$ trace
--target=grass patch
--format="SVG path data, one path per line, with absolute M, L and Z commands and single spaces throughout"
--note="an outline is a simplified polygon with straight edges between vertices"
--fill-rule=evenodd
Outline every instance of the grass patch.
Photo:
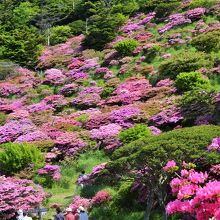
M 45 191 L 51 194 L 52 196 L 48 199 L 47 206 L 48 208 L 52 203 L 57 203 L 62 204 L 62 207 L 66 207 L 70 204 L 72 200 L 75 195 L 87 195 L 85 194 L 91 195 L 95 194 L 97 191 L 104 188 L 104 186 L 98 186 L 92 187 L 89 189 L 84 189 L 84 191 L 79 187 L 75 184 L 80 172 L 80 171 L 85 170 L 86 174 L 91 172 L 93 167 L 101 163 L 108 161 L 110 159 L 105 155 L 104 151 L 97 151 L 99 150 L 93 151 L 91 150 L 81 154 L 77 160 L 71 160 L 65 161 L 60 164 L 61 172 L 62 177 L 60 182 L 56 183 L 54 183 L 50 189 L 45 187 Z M 45 217 L 45 219 L 51 219 L 54 213 L 54 209 L 50 208 Z M 88 192 L 85 191 L 87 190 Z

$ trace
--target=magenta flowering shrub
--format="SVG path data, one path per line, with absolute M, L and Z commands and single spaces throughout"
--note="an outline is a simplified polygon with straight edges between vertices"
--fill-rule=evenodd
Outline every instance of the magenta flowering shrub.
M 26 210 L 32 209 L 39 205 L 44 199 L 45 198 L 45 194 L 40 186 L 33 183 L 31 180 L 21 179 L 20 180 L 15 178 L 0 176 L 0 219 L 4 220 L 8 220 L 12 218 L 19 209 Z
M 156 127 L 154 126 L 149 126 L 150 129 L 153 135 L 159 135 L 162 131 Z
M 164 86 L 169 87 L 173 86 L 174 82 L 174 81 L 168 78 L 169 79 L 160 80 L 156 85 L 156 87 L 160 87 Z
M 85 72 L 72 70 L 68 72 L 68 75 L 73 79 L 76 81 L 78 80 L 87 79 L 88 78 L 88 74 Z
M 163 168 L 163 170 L 165 170 L 167 172 L 173 172 L 177 170 L 178 170 L 178 168 L 175 161 L 173 160 L 169 161 L 167 163 Z
M 62 71 L 61 70 L 52 68 L 53 69 L 49 69 L 45 71 L 45 83 L 49 83 L 55 85 L 60 85 L 64 84 L 64 83 L 66 79 L 66 78 Z
M 88 59 L 84 61 L 84 65 L 79 68 L 80 71 L 88 71 L 93 69 L 101 67 L 100 66 L 100 64 L 98 62 L 99 58 L 90 58 L 92 59 Z
M 87 211 L 91 206 L 91 199 L 83 198 L 79 196 L 75 196 L 73 200 L 73 202 L 68 206 L 74 211 L 72 212 L 76 212 L 79 207 L 81 206 L 85 208 Z
M 208 147 L 208 151 L 216 150 L 220 152 L 220 137 L 216 137 L 218 138 L 214 138 L 212 141 L 212 142 Z
M 132 126 L 133 124 L 133 119 L 138 118 L 139 115 L 140 117 L 140 110 L 139 108 L 131 107 L 122 107 L 119 109 L 111 111 L 110 116 L 111 121 L 118 124 L 124 128 L 127 128 Z
M 78 95 L 73 101 L 73 105 L 77 105 L 87 107 L 92 107 L 97 105 L 101 100 L 101 99 L 100 95 L 103 89 L 100 87 L 89 87 L 85 88 L 81 91 L 80 91 Z
M 220 202 L 219 198 L 220 186 L 220 181 L 212 180 L 208 181 L 208 176 L 207 172 L 198 172 L 193 169 L 187 169 L 184 165 L 185 169 L 181 169 L 180 176 L 173 178 L 170 184 L 171 190 L 172 188 L 172 193 L 176 196 L 176 200 L 169 202 L 166 207 L 166 212 L 170 215 L 177 213 L 189 214 L 197 219 L 202 219 L 207 220 L 214 217 L 217 220 L 220 216 Z M 171 169 L 174 164 L 171 164 Z
M 116 96 L 113 96 L 107 99 L 104 103 L 107 104 L 119 104 L 121 103 L 126 104 L 130 104 L 141 99 L 143 97 L 144 97 L 148 90 L 152 87 L 149 82 L 148 80 L 147 80 L 143 77 L 131 77 L 129 78 L 120 84 L 118 86 L 114 92 L 112 94 Z
M 16 84 L 4 83 L 0 83 L 0 97 L 7 97 L 11 95 L 14 95 L 20 92 L 20 90 L 17 86 Z
M 59 91 L 59 94 L 66 96 L 72 95 L 74 93 L 78 91 L 78 85 L 74 83 L 70 83 L 72 84 L 67 84 L 62 87 Z
M 195 20 L 197 20 L 199 19 L 206 13 L 207 9 L 203 8 L 196 8 L 191 10 L 190 10 L 184 13 L 175 14 L 168 17 L 169 18 L 165 21 L 169 22 L 163 27 L 158 29 L 159 34 L 162 34 L 177 26 L 185 24 L 188 24 Z
M 108 202 L 112 199 L 110 193 L 106 191 L 102 190 L 104 191 L 101 191 L 97 192 L 95 196 L 93 197 L 91 201 L 92 205 L 93 206 L 97 206 L 103 204 L 103 203 Z
M 81 35 L 74 37 L 67 40 L 67 42 L 50 47 L 45 48 L 42 52 L 41 56 L 39 58 L 39 62 L 38 67 L 48 67 L 55 66 L 55 64 L 67 64 L 71 62 L 73 55 L 81 51 L 82 50 L 81 43 L 84 38 L 84 35 Z
M 22 119 L 20 120 L 16 120 L 7 122 L 5 125 L 0 127 L 0 143 L 11 142 L 15 140 L 20 136 L 36 130 L 36 126 L 34 125 L 30 119 Z
M 10 112 L 21 109 L 23 107 L 24 103 L 24 101 L 22 100 L 16 99 L 18 100 L 12 101 L 1 101 L 0 104 L 0 111 L 4 111 L 9 113 Z
M 30 142 L 44 140 L 48 140 L 50 139 L 48 135 L 42 131 L 38 130 L 39 131 L 34 131 L 20 136 L 14 141 L 20 143 L 25 142 Z
M 49 104 L 48 106 L 45 102 L 41 102 L 39 103 L 30 105 L 26 107 L 27 111 L 30 113 L 38 112 L 48 110 L 54 110 Z
M 68 105 L 68 100 L 67 102 L 63 95 L 50 95 L 52 96 L 48 96 L 44 98 L 41 102 L 42 104 L 45 103 L 45 105 L 51 106 L 49 107 L 52 109 L 58 109 Z
M 97 68 L 95 72 L 95 76 L 101 77 L 102 78 L 103 77 L 105 79 L 109 79 L 113 77 L 113 72 L 111 71 L 106 67 L 100 67 L 98 68 Z
M 53 177 L 51 178 L 55 181 L 59 181 L 61 179 L 60 168 L 58 165 L 54 165 L 46 164 L 44 167 L 38 170 L 38 174 L 41 175 L 47 175 L 51 177 Z
M 164 110 L 156 115 L 155 115 L 149 119 L 149 123 L 159 127 L 162 126 L 172 125 L 176 125 L 176 124 L 181 122 L 183 120 L 183 116 L 179 108 L 172 106 L 167 109 Z
M 114 123 L 102 126 L 98 129 L 93 129 L 90 131 L 91 137 L 92 139 L 97 140 L 103 140 L 108 139 L 114 137 L 115 137 L 121 132 L 119 131 L 123 128 L 120 125 L 116 124 L 112 124 Z
M 82 65 L 83 67 L 84 63 L 81 59 L 77 58 L 74 58 L 70 61 L 72 62 L 68 65 L 68 69 L 79 69 Z
M 92 129 L 99 128 L 101 126 L 106 125 L 111 123 L 110 115 L 109 113 L 105 113 L 97 112 L 99 113 L 92 114 L 89 118 L 85 125 L 86 128 L 90 130 Z

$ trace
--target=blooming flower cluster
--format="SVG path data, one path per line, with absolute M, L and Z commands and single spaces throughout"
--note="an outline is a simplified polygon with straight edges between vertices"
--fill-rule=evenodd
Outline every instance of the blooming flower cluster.
M 41 175 L 47 175 L 51 176 L 54 181 L 59 181 L 61 177 L 60 171 L 60 167 L 58 165 L 54 165 L 46 164 L 44 167 L 38 170 L 38 174 Z
M 166 166 L 163 167 L 163 169 L 167 172 L 172 172 L 178 170 L 178 166 L 177 168 L 176 163 L 174 160 L 170 160 L 172 161 L 168 161 L 166 165 Z
M 20 90 L 15 84 L 5 83 L 0 83 L 0 96 L 3 97 L 7 97 L 11 95 L 17 94 Z
M 59 91 L 59 94 L 61 94 L 65 96 L 71 95 L 76 92 L 78 91 L 78 85 L 74 83 L 70 83 L 72 84 L 67 84 L 62 87 Z
M 206 10 L 205 8 L 197 8 L 193 9 L 181 14 L 176 14 L 169 16 L 167 20 L 165 21 L 169 22 L 163 27 L 158 29 L 159 34 L 162 34 L 177 26 L 185 24 L 188 24 L 195 20 L 199 19 L 205 14 Z
M 213 139 L 211 144 L 208 146 L 208 150 L 210 151 L 215 150 L 220 151 L 220 137 L 215 138 Z
M 93 206 L 97 206 L 103 203 L 107 202 L 111 200 L 111 196 L 109 192 L 102 190 L 104 191 L 101 191 L 97 192 L 95 196 L 92 198 L 91 202 Z
M 191 215 L 197 219 L 202 219 L 207 220 L 210 218 L 214 217 L 217 219 L 219 218 L 220 208 L 219 191 L 220 193 L 220 182 L 215 180 L 207 182 L 208 175 L 205 171 L 205 173 L 201 172 L 197 172 L 193 169 L 188 170 L 185 169 L 181 170 L 181 175 L 173 179 L 170 184 L 172 191 L 177 197 L 177 199 L 173 201 L 168 203 L 166 210 L 169 215 L 176 213 L 187 213 Z
M 78 211 L 76 210 L 81 206 L 85 208 L 85 209 L 89 209 L 91 206 L 91 199 L 83 198 L 79 196 L 75 196 L 73 200 L 73 201 L 69 206 L 73 211 L 74 212 Z
M 180 122 L 183 118 L 183 117 L 180 111 L 181 110 L 176 107 L 173 107 L 166 109 L 161 112 L 158 114 L 150 118 L 149 123 L 159 127 L 161 126 L 170 125 L 174 125 Z
M 0 219 L 4 220 L 11 219 L 19 209 L 28 210 L 34 208 L 38 205 L 44 200 L 45 196 L 45 194 L 40 186 L 33 183 L 32 181 L 23 179 L 21 180 L 9 177 L 7 178 L 3 176 L 0 176 Z
M 19 120 L 15 120 L 7 122 L 5 125 L 0 127 L 0 143 L 9 142 L 16 140 L 19 136 L 29 133 L 36 130 L 36 126 L 34 125 L 30 119 L 23 119 Z
M 52 68 L 53 69 L 49 69 L 45 71 L 45 83 L 48 83 L 56 85 L 60 85 L 64 84 L 66 78 L 64 74 L 63 74 L 61 70 Z

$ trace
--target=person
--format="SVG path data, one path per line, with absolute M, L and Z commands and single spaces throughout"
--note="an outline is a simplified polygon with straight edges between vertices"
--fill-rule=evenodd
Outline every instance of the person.
M 17 218 L 16 216 L 17 220 L 23 220 L 24 216 L 23 215 L 23 210 L 19 209 L 17 212 Z
M 85 210 L 81 205 L 78 209 L 79 215 L 79 220 L 89 220 L 88 217 L 88 215 Z
M 73 215 L 72 210 L 71 208 L 66 208 L 66 213 L 67 213 L 65 217 L 66 220 L 75 220 L 75 216 Z
M 23 216 L 24 216 L 23 220 L 32 220 L 32 218 L 28 216 L 28 213 L 27 212 L 23 212 Z
M 87 179 L 87 175 L 86 175 L 84 170 L 82 170 L 79 176 L 77 181 L 78 183 L 81 187 L 82 189 L 84 186 L 83 181 Z
M 57 206 L 56 210 L 56 214 L 54 218 L 54 220 L 65 220 L 64 217 L 64 216 L 59 206 L 58 208 Z

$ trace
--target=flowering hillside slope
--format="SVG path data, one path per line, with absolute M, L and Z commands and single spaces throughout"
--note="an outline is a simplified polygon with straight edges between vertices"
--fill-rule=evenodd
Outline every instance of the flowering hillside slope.
M 88 36 L 81 34 L 69 38 L 66 42 L 52 46 L 45 46 L 40 55 L 35 70 L 30 70 L 24 67 L 16 66 L 7 74 L 0 72 L 2 79 L 0 83 L 0 182 L 6 182 L 8 186 L 0 184 L 0 191 L 4 191 L 4 196 L 9 198 L 0 200 L 1 219 L 11 219 L 18 208 L 30 209 L 42 204 L 52 208 L 57 191 L 71 199 L 63 201 L 58 199 L 55 203 L 75 209 L 82 204 L 88 211 L 91 219 L 107 219 L 111 220 L 136 219 L 190 219 L 207 220 L 211 218 L 220 219 L 219 181 L 220 147 L 220 58 L 219 54 L 220 44 L 220 23 L 219 19 L 220 5 L 217 1 L 207 4 L 202 1 L 178 1 L 178 7 L 166 15 L 152 5 L 152 10 L 137 11 L 120 26 L 117 36 L 101 50 L 89 49 L 85 42 Z M 20 196 L 20 188 L 15 201 L 10 190 L 10 183 L 16 185 L 21 184 L 25 194 Z M 85 169 L 87 176 L 78 178 L 79 172 Z M 22 200 L 29 192 L 33 194 L 26 202 Z M 43 155 L 43 161 L 25 159 L 39 157 Z M 13 162 L 18 167 L 15 173 L 10 166 Z M 32 186 L 33 182 L 42 185 L 45 191 L 39 186 Z M 183 166 L 181 174 L 177 174 L 179 166 Z M 72 191 L 76 183 L 74 195 Z M 36 163 L 41 163 L 41 167 L 37 166 Z

